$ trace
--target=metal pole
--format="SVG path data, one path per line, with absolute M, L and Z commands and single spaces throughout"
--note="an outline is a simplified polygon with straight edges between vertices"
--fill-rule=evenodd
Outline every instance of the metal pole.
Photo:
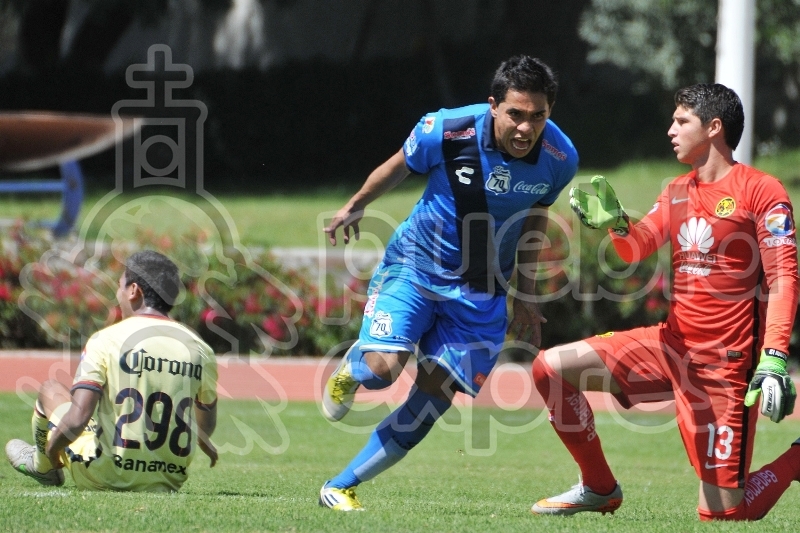
M 716 58 L 716 81 L 733 89 L 741 98 L 745 115 L 745 125 L 742 138 L 734 154 L 735 160 L 747 164 L 752 164 L 753 145 L 754 100 L 755 28 L 756 13 L 754 0 L 719 0 L 718 9 L 718 28 Z

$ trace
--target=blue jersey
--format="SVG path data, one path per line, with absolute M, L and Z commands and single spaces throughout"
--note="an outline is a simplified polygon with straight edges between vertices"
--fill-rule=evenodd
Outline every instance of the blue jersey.
M 411 172 L 428 175 L 428 186 L 409 216 L 397 229 L 386 249 L 384 263 L 409 265 L 446 284 L 465 282 L 474 290 L 485 292 L 501 290 L 513 272 L 518 241 L 527 211 L 535 204 L 550 206 L 577 172 L 578 156 L 571 140 L 549 119 L 533 150 L 524 158 L 516 159 L 494 147 L 493 122 L 489 104 L 478 104 L 455 109 L 445 109 L 423 116 L 404 143 L 406 163 Z

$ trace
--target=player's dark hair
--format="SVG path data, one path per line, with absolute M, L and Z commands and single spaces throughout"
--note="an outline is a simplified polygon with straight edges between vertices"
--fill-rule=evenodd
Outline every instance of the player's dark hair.
M 496 71 L 491 86 L 491 95 L 498 104 L 504 101 L 509 90 L 513 90 L 521 92 L 544 93 L 550 106 L 554 104 L 558 86 L 556 77 L 551 68 L 539 59 L 524 55 L 510 57 L 500 65 Z
M 126 287 L 135 282 L 142 290 L 145 305 L 165 314 L 169 313 L 173 307 L 179 295 L 181 284 L 177 266 L 167 257 L 157 252 L 150 250 L 146 250 L 135 253 L 128 258 L 125 265 Z
M 680 89 L 675 94 L 675 105 L 684 107 L 692 111 L 701 121 L 703 126 L 715 118 L 720 118 L 724 129 L 725 142 L 732 149 L 736 149 L 743 133 L 745 116 L 740 98 L 731 88 L 718 84 L 698 84 Z

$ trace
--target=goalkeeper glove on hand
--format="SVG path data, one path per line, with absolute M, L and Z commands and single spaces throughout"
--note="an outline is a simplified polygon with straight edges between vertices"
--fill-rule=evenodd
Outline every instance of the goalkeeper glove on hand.
M 603 176 L 594 176 L 591 180 L 591 184 L 598 195 L 593 196 L 573 186 L 570 191 L 570 206 L 579 217 L 582 223 L 588 227 L 595 229 L 612 229 L 616 234 L 624 235 L 628 234 L 628 218 L 613 189 Z
M 796 398 L 796 388 L 791 378 L 786 371 L 786 365 L 787 355 L 778 350 L 767 348 L 762 350 L 760 360 L 753 377 L 748 386 L 744 402 L 747 407 L 754 405 L 759 395 L 763 392 L 764 395 L 761 402 L 761 412 L 764 416 L 768 416 L 773 422 L 779 422 L 786 416 L 792 413 Z

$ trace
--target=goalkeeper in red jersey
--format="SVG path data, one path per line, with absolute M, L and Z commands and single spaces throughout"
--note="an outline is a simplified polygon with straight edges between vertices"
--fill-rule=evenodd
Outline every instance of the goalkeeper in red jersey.
M 596 195 L 573 188 L 570 203 L 584 225 L 609 231 L 616 251 L 627 263 L 642 260 L 669 242 L 672 254 L 673 281 L 668 319 L 658 325 L 608 333 L 542 351 L 533 363 L 533 378 L 549 409 L 551 424 L 581 469 L 581 482 L 565 493 L 538 501 L 530 510 L 536 514 L 568 515 L 583 511 L 613 512 L 622 504 L 622 491 L 604 456 L 591 411 L 582 390 L 611 392 L 625 408 L 644 401 L 675 398 L 678 427 L 691 463 L 700 479 L 698 512 L 701 519 L 757 520 L 764 516 L 794 480 L 800 480 L 800 439 L 775 461 L 750 473 L 759 395 L 762 413 L 777 423 L 793 411 L 796 389 L 786 370 L 789 341 L 798 299 L 798 265 L 793 209 L 786 191 L 777 179 L 732 159 L 743 130 L 745 113 L 736 93 L 721 84 L 699 84 L 679 90 L 675 96 L 676 107 L 668 133 L 678 160 L 693 167 L 690 172 L 671 181 L 648 214 L 636 225 L 629 220 L 609 183 L 601 176 L 591 179 Z

